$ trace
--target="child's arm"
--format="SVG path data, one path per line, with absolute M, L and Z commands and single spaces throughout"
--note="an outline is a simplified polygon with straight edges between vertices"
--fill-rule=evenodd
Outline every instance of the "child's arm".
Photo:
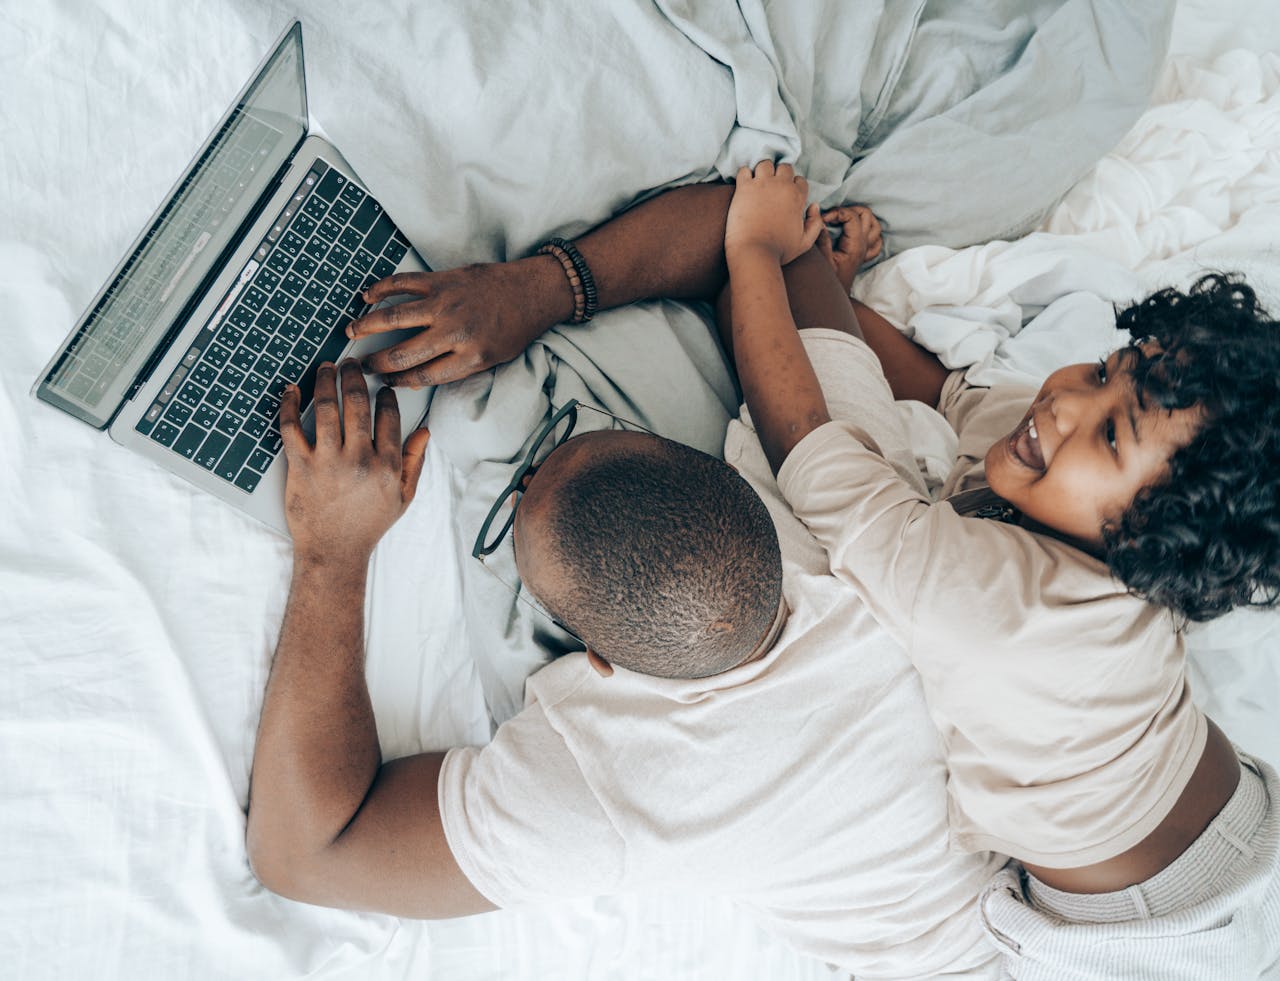
M 745 167 L 740 170 L 726 225 L 725 248 L 733 313 L 733 351 L 741 387 L 770 466 L 776 473 L 791 450 L 809 433 L 830 420 L 824 396 L 801 341 L 790 310 L 781 267 L 809 249 L 824 229 L 816 207 L 806 208 L 807 182 L 785 163 L 776 168 L 770 161 L 761 161 L 753 172 Z

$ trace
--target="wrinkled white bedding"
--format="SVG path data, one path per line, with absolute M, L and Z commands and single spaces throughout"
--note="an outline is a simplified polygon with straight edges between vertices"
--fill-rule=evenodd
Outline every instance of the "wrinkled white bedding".
M 288 6 L 169 5 L 157 0 L 117 0 L 96 6 L 36 5 L 0 9 L 0 64 L 7 87 L 0 108 L 0 322 L 9 351 L 0 366 L 0 479 L 7 520 L 0 524 L 0 627 L 7 674 L 0 696 L 0 867 L 1 974 L 18 978 L 261 977 L 512 979 L 531 978 L 819 978 L 831 973 L 759 932 L 725 904 L 670 897 L 621 897 L 431 925 L 321 910 L 270 897 L 251 878 L 243 854 L 243 803 L 256 718 L 289 572 L 286 545 L 241 517 L 26 396 L 34 375 L 254 63 Z M 881 268 L 867 286 L 909 319 L 923 298 L 972 309 L 981 292 L 994 303 L 1040 283 L 1028 271 L 1047 268 L 1072 290 L 1139 292 L 1155 282 L 1183 281 L 1200 262 L 1245 269 L 1280 296 L 1271 262 L 1277 254 L 1280 118 L 1276 60 L 1230 49 L 1280 50 L 1280 29 L 1266 0 L 1200 1 L 1180 12 L 1174 49 L 1188 57 L 1168 70 L 1159 108 L 1053 213 L 1044 236 L 1003 248 L 908 253 Z M 378 551 L 371 590 L 369 676 L 384 751 L 390 755 L 488 738 L 488 722 L 458 616 L 459 531 L 453 526 L 454 476 L 439 452 L 432 451 L 419 502 Z M 1236 617 L 1204 629 L 1195 640 L 1198 690 L 1205 707 L 1244 745 L 1275 760 L 1280 740 L 1280 633 L 1269 616 Z M 1005 308 L 1004 328 L 937 326 L 944 347 L 989 370 L 1045 371 L 1057 357 L 1090 357 L 1111 338 L 1064 321 L 1019 333 L 1024 306 Z M 893 277 L 919 291 L 905 299 Z

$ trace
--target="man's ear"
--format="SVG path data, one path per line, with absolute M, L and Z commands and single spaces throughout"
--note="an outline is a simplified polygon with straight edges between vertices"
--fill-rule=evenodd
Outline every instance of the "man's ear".
M 613 669 L 610 663 L 597 653 L 589 648 L 586 652 L 587 659 L 592 668 L 603 678 L 610 677 L 613 673 Z

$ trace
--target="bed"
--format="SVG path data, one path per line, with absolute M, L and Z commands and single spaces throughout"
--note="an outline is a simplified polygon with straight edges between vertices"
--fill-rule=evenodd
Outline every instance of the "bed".
M 0 103 L 0 321 L 10 352 L 0 367 L 0 429 L 6 521 L 0 524 L 0 625 L 7 675 L 0 692 L 0 865 L 0 937 L 6 978 L 384 978 L 515 979 L 628 977 L 810 979 L 837 975 L 758 930 L 728 904 L 676 896 L 618 896 L 431 924 L 326 910 L 280 900 L 255 883 L 243 855 L 244 810 L 257 716 L 288 583 L 287 543 L 26 394 L 35 375 L 293 8 L 287 4 L 211 3 L 188 9 L 154 0 L 8 6 L 0 15 L 0 59 L 7 93 Z M 1244 271 L 1274 309 L 1280 309 L 1280 27 L 1266 0 L 1185 0 L 1151 110 L 1024 240 L 958 249 L 936 246 L 901 251 L 854 288 L 954 363 L 986 378 L 1004 372 L 1034 377 L 1067 360 L 1089 359 L 1115 340 L 1106 329 L 1069 330 L 1070 317 L 1038 318 L 1063 296 L 1104 304 L 1169 282 L 1185 283 L 1202 265 Z M 465 531 L 456 520 L 464 483 L 443 450 L 433 443 L 417 504 L 380 547 L 371 573 L 368 676 L 385 756 L 488 740 L 491 721 L 460 606 Z M 1236 614 L 1191 633 L 1193 680 L 1200 703 L 1244 748 L 1280 764 L 1280 614 Z M 313 104 L 322 122 L 354 134 L 355 110 L 326 117 L 323 104 L 342 108 L 353 83 L 322 38 L 314 47 Z M 495 256 L 527 248 L 567 202 L 547 199 L 520 220 L 480 222 L 476 232 Z M 598 219 L 638 189 L 710 174 L 677 160 L 668 173 L 619 176 L 619 198 L 592 201 Z M 409 226 L 439 266 L 465 260 L 436 229 Z M 361 11 L 367 38 L 395 38 L 396 10 Z M 408 160 L 354 160 L 375 190 Z M 488 172 L 449 190 L 479 196 L 503 176 Z M 391 102 L 378 127 L 406 107 Z

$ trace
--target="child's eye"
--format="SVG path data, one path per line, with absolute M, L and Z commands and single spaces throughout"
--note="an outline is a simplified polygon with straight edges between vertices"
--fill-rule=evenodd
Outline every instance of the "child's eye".
M 1099 361 L 1096 371 L 1099 384 L 1105 385 L 1108 377 L 1106 359 L 1104 358 Z
M 1117 452 L 1116 433 L 1116 428 L 1114 422 L 1108 419 L 1105 425 L 1105 436 L 1108 444 L 1113 453 Z

